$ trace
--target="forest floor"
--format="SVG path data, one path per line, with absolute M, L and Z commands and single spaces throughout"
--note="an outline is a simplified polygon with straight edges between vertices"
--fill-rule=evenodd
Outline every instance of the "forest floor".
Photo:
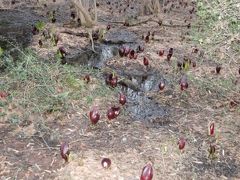
M 162 116 L 151 118 L 147 117 L 138 119 L 131 115 L 128 110 L 135 102 L 141 104 L 141 99 L 136 98 L 122 107 L 120 115 L 115 119 L 108 121 L 106 115 L 107 109 L 113 105 L 118 105 L 118 94 L 122 89 L 120 85 L 114 89 L 106 86 L 101 69 L 93 69 L 82 66 L 61 65 L 52 71 L 40 71 L 50 76 L 56 82 L 55 89 L 63 97 L 60 104 L 53 110 L 37 113 L 33 111 L 41 106 L 36 97 L 40 94 L 41 89 L 33 93 L 36 84 L 30 82 L 24 87 L 19 84 L 15 86 L 7 86 L 9 96 L 0 98 L 0 119 L 0 173 L 1 179 L 77 179 L 90 180 L 101 179 L 106 180 L 121 179 L 132 180 L 139 179 L 143 167 L 150 161 L 153 166 L 153 179 L 240 179 L 240 173 L 240 79 L 237 67 L 240 65 L 233 62 L 222 64 L 222 69 L 218 75 L 215 71 L 217 64 L 207 57 L 202 48 L 191 40 L 192 33 L 192 27 L 188 27 L 189 22 L 193 27 L 197 17 L 189 12 L 196 5 L 189 0 L 186 7 L 179 6 L 178 1 L 171 1 L 158 15 L 162 20 L 162 26 L 153 21 L 145 21 L 150 17 L 155 20 L 158 18 L 150 15 L 140 16 L 132 21 L 136 22 L 143 21 L 133 26 L 123 26 L 123 21 L 126 16 L 139 16 L 136 9 L 141 6 L 134 2 L 125 8 L 127 2 L 114 0 L 109 4 L 105 1 L 99 1 L 98 13 L 99 19 L 95 29 L 112 25 L 110 30 L 121 29 L 135 33 L 144 47 L 144 51 L 134 60 L 123 57 L 115 56 L 109 59 L 117 67 L 130 71 L 155 72 L 150 75 L 159 77 L 149 91 L 143 91 L 144 96 L 154 100 L 166 113 Z M 6 8 L 19 9 L 25 11 L 29 11 L 46 16 L 47 12 L 56 9 L 56 23 L 49 22 L 45 24 L 60 34 L 61 39 L 57 47 L 39 47 L 38 43 L 40 35 L 34 36 L 30 47 L 35 50 L 40 57 L 46 60 L 54 55 L 58 47 L 64 46 L 69 53 L 73 49 L 80 49 L 90 44 L 88 38 L 66 33 L 66 30 L 73 32 L 87 32 L 83 27 L 67 27 L 62 25 L 70 22 L 70 10 L 65 1 L 46 2 L 47 7 L 43 8 L 43 4 L 37 4 L 32 0 L 21 0 L 10 6 L 6 3 Z M 61 142 L 68 142 L 70 146 L 70 159 L 67 164 L 60 156 L 60 146 Z M 91 125 L 88 115 L 93 106 L 98 106 L 101 118 L 97 125 Z M 189 87 L 183 92 L 180 88 L 179 81 L 183 74 L 187 75 Z M 189 64 L 188 68 L 179 69 L 177 62 L 182 62 L 184 58 L 196 63 L 196 68 Z M 101 161 L 103 157 L 111 158 L 112 166 L 108 169 L 102 168 Z M 147 43 L 141 38 L 149 32 L 154 32 L 154 38 Z M 178 141 L 181 137 L 187 141 L 183 152 L 179 150 Z M 210 122 L 214 122 L 215 128 L 214 135 L 209 136 L 208 130 Z M 65 68 L 73 73 L 61 80 L 61 71 Z M 157 87 L 162 78 L 166 83 L 164 91 L 159 91 Z M 165 59 L 169 48 L 173 48 L 173 55 L 170 62 Z M 149 68 L 143 65 L 143 56 L 149 57 Z M 3 73 L 0 80 L 7 83 L 9 76 Z M 90 74 L 91 80 L 86 84 L 83 78 L 86 74 Z M 214 154 L 209 156 L 210 145 L 214 146 L 216 150 Z M 161 49 L 165 50 L 165 54 L 161 57 L 156 53 Z M 20 104 L 24 101 L 32 101 L 25 106 Z M 151 112 L 150 108 L 145 111 L 141 109 L 145 114 Z M 58 81 L 64 81 L 66 85 L 58 84 Z M 170 10 L 171 3 L 175 6 Z M 233 82 L 232 76 L 236 77 Z

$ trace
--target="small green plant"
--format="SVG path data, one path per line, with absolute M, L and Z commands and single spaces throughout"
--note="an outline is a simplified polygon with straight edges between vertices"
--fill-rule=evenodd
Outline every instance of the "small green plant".
M 16 125 L 20 124 L 21 122 L 21 121 L 20 117 L 16 114 L 12 114 L 9 118 L 8 120 L 11 124 Z
M 3 55 L 4 51 L 0 46 L 0 57 Z
M 4 60 L 3 57 L 4 51 L 0 46 L 0 68 L 4 66 Z
M 91 96 L 87 96 L 86 99 L 87 104 L 92 104 L 93 101 L 93 97 Z
M 41 21 L 38 21 L 35 25 L 35 26 L 38 31 L 42 31 L 45 27 L 45 23 Z
M 51 37 L 49 38 L 52 40 L 50 40 L 53 46 L 57 46 L 57 44 L 59 40 L 58 35 L 57 37 L 56 33 L 50 34 Z

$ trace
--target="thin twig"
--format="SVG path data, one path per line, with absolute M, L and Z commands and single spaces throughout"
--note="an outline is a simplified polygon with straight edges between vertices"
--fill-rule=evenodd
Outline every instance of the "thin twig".
M 59 150 L 59 147 L 61 146 L 51 147 L 49 145 L 49 148 L 47 147 L 48 148 L 44 147 L 46 148 L 42 148 L 28 149 L 22 150 L 19 152 L 33 151 L 46 150 L 50 148 L 52 150 Z
M 141 21 L 131 24 L 129 24 L 130 27 L 135 26 L 136 26 L 147 23 L 148 22 L 154 22 L 158 24 L 159 26 L 170 27 L 174 28 L 175 27 L 187 27 L 190 25 L 186 24 L 178 24 L 172 25 L 168 24 L 164 24 L 160 21 L 155 20 L 151 17 L 152 18 L 149 18 L 145 20 Z M 115 24 L 113 23 L 120 24 L 124 24 L 127 22 L 123 21 L 114 21 L 108 20 L 101 18 L 99 18 L 105 22 L 111 23 Z M 200 25 L 195 25 L 193 26 L 192 24 L 192 27 L 200 27 Z
M 69 30 L 64 30 L 59 32 L 62 33 L 78 36 L 83 37 L 87 37 L 88 39 L 89 35 L 90 34 L 81 32 L 76 32 Z
M 42 135 L 41 137 L 42 139 L 49 150 L 51 151 L 51 149 L 49 145 L 47 143 L 43 137 Z

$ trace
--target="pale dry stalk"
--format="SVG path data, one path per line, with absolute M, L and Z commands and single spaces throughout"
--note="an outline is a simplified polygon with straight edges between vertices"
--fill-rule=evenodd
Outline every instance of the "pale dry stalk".
M 143 8 L 144 8 L 143 12 L 150 12 L 152 14 L 158 14 L 160 11 L 161 7 L 160 3 L 161 4 L 160 2 L 162 2 L 162 0 L 144 0 L 143 4 Z
M 92 45 L 92 48 L 94 52 L 94 44 L 92 36 L 93 27 L 96 25 L 97 21 L 97 13 L 96 0 L 71 0 L 77 12 L 78 17 L 80 18 L 81 24 L 84 28 L 85 27 L 88 32 Z M 92 17 L 91 16 L 88 10 L 89 8 L 93 3 L 94 11 L 94 18 Z

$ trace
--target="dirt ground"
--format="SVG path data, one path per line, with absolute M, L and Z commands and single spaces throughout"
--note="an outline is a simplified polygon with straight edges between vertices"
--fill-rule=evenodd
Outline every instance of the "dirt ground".
M 201 48 L 191 41 L 191 28 L 187 28 L 189 23 L 193 24 L 196 19 L 196 15 L 188 13 L 196 4 L 185 0 L 188 4 L 186 8 L 182 7 L 169 9 L 172 3 L 176 7 L 179 1 L 171 1 L 169 5 L 161 9 L 159 16 L 162 20 L 163 26 L 151 21 L 128 27 L 116 22 L 123 21 L 123 16 L 134 16 L 135 8 L 141 7 L 134 0 L 125 11 L 120 13 L 119 9 L 125 9 L 126 1 L 109 1 L 111 5 L 102 0 L 98 6 L 99 21 L 95 28 L 104 27 L 110 24 L 112 29 L 121 27 L 137 34 L 140 38 L 149 32 L 155 32 L 154 39 L 147 43 L 141 40 L 141 42 L 145 48 L 143 55 L 147 55 L 150 60 L 150 69 L 153 68 L 167 80 L 166 88 L 162 92 L 156 91 L 145 93 L 160 104 L 167 107 L 169 114 L 165 117 L 160 117 L 151 121 L 137 120 L 130 116 L 125 110 L 115 119 L 109 123 L 104 115 L 96 126 L 91 126 L 88 117 L 91 105 L 86 105 L 79 100 L 73 101 L 67 111 L 40 115 L 32 114 L 24 125 L 13 125 L 4 119 L 0 121 L 0 173 L 1 179 L 50 179 L 93 180 L 97 179 L 106 180 L 132 180 L 139 179 L 142 169 L 150 161 L 153 165 L 153 179 L 240 179 L 240 155 L 238 151 L 240 147 L 240 94 L 239 90 L 240 82 L 235 90 L 227 92 L 208 82 L 219 82 L 229 79 L 229 67 L 237 78 L 240 78 L 237 72 L 237 64 L 227 64 L 218 76 L 215 72 L 215 63 L 205 55 Z M 42 8 L 43 4 L 37 4 L 31 0 L 18 1 L 13 5 L 8 5 L 8 1 L 3 1 L 6 8 L 16 8 L 21 10 L 32 11 L 45 16 L 48 9 L 57 9 L 57 22 L 49 25 L 55 27 L 56 31 L 60 32 L 66 29 L 79 32 L 86 32 L 82 27 L 74 28 L 67 28 L 62 26 L 70 21 L 70 11 L 68 5 L 64 5 L 65 1 L 58 0 L 54 2 L 46 1 L 47 8 Z M 189 86 L 187 90 L 181 91 L 178 82 L 183 74 L 176 69 L 176 61 L 181 60 L 186 56 L 196 63 L 196 67 L 190 67 L 188 74 Z M 81 48 L 89 44 L 89 39 L 63 33 L 60 45 L 66 45 L 68 51 L 71 47 Z M 101 99 L 94 99 L 92 104 L 100 106 L 100 113 L 105 114 L 110 104 L 117 103 L 117 92 L 113 91 L 108 96 Z M 70 146 L 70 161 L 66 164 L 61 157 L 59 149 L 61 142 L 68 142 Z M 38 51 L 42 57 L 48 57 L 54 49 L 38 48 L 38 37 L 35 36 L 31 46 Z M 166 61 L 166 54 L 162 57 L 158 57 L 157 50 L 164 49 L 166 53 L 170 47 L 174 49 L 174 54 L 170 63 Z M 111 168 L 107 169 L 102 168 L 101 161 L 103 157 L 109 157 L 112 162 Z M 9 103 L 7 110 L 10 113 L 17 110 L 20 115 L 25 108 L 16 107 Z M 183 152 L 179 150 L 177 142 L 182 137 L 186 139 L 186 145 Z M 209 122 L 215 122 L 215 135 L 210 137 L 208 133 Z M 216 148 L 215 158 L 209 158 L 209 151 L 210 144 L 214 144 Z M 142 55 L 133 64 L 137 64 L 145 70 L 142 64 Z M 95 78 L 88 86 L 90 90 L 99 79 Z M 117 56 L 113 58 L 120 63 L 126 60 Z M 142 16 L 138 19 L 146 19 L 151 16 Z M 197 48 L 199 52 L 193 52 Z M 2 97 L 1 101 L 5 101 Z

